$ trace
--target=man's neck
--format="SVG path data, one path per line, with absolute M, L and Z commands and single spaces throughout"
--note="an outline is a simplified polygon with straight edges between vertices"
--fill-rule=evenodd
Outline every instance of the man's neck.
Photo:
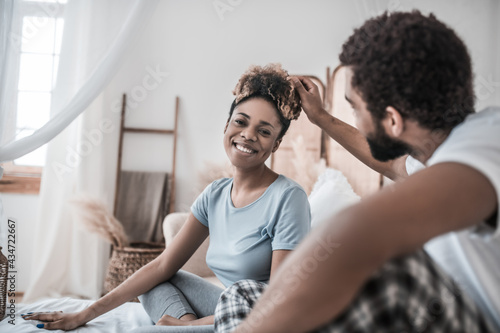
M 447 138 L 452 130 L 435 129 L 433 130 L 423 128 L 417 124 L 416 126 L 412 126 L 411 132 L 405 140 L 412 148 L 411 156 L 419 161 L 424 164 L 429 160 L 436 150 Z

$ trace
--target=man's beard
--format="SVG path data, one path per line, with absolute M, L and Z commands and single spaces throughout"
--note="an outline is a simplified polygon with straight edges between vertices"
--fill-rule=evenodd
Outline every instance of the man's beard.
M 375 120 L 376 129 L 374 135 L 367 136 L 367 140 L 369 145 L 372 156 L 377 160 L 382 162 L 386 162 L 411 153 L 413 149 L 407 144 L 402 141 L 390 138 L 385 132 L 380 122 Z

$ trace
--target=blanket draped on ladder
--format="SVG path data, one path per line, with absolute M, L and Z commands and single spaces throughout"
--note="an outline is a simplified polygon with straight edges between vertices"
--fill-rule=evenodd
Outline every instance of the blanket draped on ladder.
M 164 218 L 168 213 L 171 197 L 171 178 L 168 173 L 156 172 L 121 171 L 117 206 L 116 217 L 123 225 L 130 242 L 161 242 L 163 237 L 162 230 L 162 223 Z

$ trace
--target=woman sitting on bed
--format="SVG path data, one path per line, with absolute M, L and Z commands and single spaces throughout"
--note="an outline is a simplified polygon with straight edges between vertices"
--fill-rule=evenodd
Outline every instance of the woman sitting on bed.
M 265 67 L 251 67 L 240 79 L 233 93 L 237 96 L 231 106 L 229 116 L 224 131 L 224 148 L 234 168 L 234 178 L 217 180 L 208 186 L 191 207 L 191 214 L 174 240 L 159 257 L 139 270 L 118 287 L 81 312 L 75 313 L 34 313 L 23 318 L 43 321 L 46 329 L 73 329 L 138 296 L 151 319 L 158 325 L 180 326 L 191 325 L 189 332 L 213 332 L 213 314 L 222 289 L 195 275 L 179 270 L 210 234 L 210 242 L 206 260 L 208 265 L 223 284 L 228 287 L 239 280 L 248 279 L 268 281 L 284 259 L 310 230 L 310 210 L 306 193 L 299 185 L 282 175 L 278 175 L 266 166 L 265 162 L 271 154 L 277 150 L 292 120 L 297 118 L 301 109 L 299 97 L 287 78 L 287 73 L 278 65 L 269 65 Z M 183 332 L 183 327 L 167 327 L 164 332 Z

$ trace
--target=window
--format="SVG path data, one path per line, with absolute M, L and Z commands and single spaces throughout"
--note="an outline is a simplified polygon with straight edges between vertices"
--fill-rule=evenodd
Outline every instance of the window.
M 21 19 L 14 22 L 13 31 L 14 35 L 22 36 L 19 52 L 17 83 L 17 91 L 13 105 L 16 110 L 16 115 L 10 124 L 15 130 L 15 140 L 31 135 L 38 128 L 44 125 L 50 118 L 52 92 L 56 82 L 64 23 L 63 14 L 66 0 L 47 0 L 43 1 L 25 0 L 20 3 Z M 45 163 L 46 145 L 12 162 L 4 164 L 5 174 L 0 184 L 0 191 L 5 192 L 28 193 L 38 193 L 42 167 Z

